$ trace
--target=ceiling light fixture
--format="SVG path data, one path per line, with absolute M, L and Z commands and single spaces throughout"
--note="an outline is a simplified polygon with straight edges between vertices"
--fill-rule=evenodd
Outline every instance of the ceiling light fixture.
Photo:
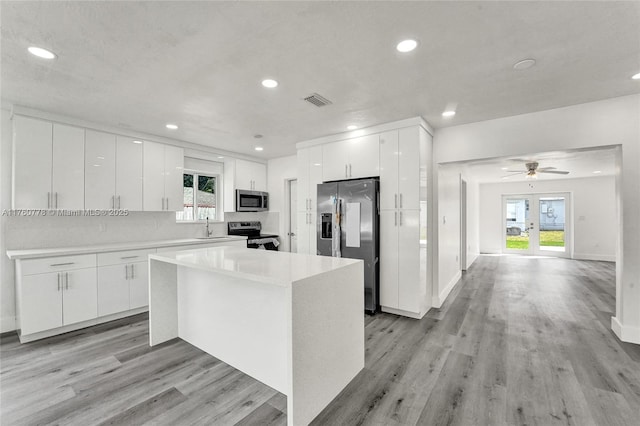
M 407 39 L 398 43 L 396 47 L 397 50 L 402 53 L 407 53 L 413 51 L 417 46 L 417 41 L 413 39 Z
M 356 130 L 358 127 L 355 125 L 349 125 L 348 127 L 347 125 L 347 130 Z
M 174 124 L 166 124 L 166 128 L 172 130 L 177 130 L 178 128 L 178 126 Z
M 256 151 L 263 151 L 263 147 L 257 146 L 254 148 Z
M 456 113 L 455 111 L 451 110 L 446 110 L 448 111 L 444 111 L 442 114 L 443 117 L 453 117 Z
M 266 88 L 274 88 L 278 86 L 278 82 L 276 80 L 270 79 L 264 79 L 261 84 Z
M 32 46 L 28 48 L 28 50 L 31 54 L 40 58 L 47 59 L 54 59 L 58 56 L 57 55 L 50 51 L 46 49 L 34 46 Z
M 132 142 L 135 144 L 142 144 L 142 141 L 138 140 L 133 140 Z
M 591 173 L 595 174 L 598 174 L 603 173 L 599 170 L 594 171 Z
M 255 137 L 253 138 L 259 139 L 263 138 L 263 135 L 261 134 L 257 134 L 253 136 Z
M 224 159 L 224 157 L 223 156 L 219 156 L 216 158 L 220 159 Z
M 533 59 L 525 59 L 518 62 L 513 65 L 513 69 L 518 70 L 524 70 L 530 68 L 536 64 L 536 61 Z
M 638 73 L 636 74 L 631 77 L 633 80 L 640 80 L 640 73 Z

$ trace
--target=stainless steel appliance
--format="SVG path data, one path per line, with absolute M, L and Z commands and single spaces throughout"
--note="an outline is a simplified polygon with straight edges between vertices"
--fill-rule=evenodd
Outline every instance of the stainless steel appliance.
M 232 235 L 247 236 L 247 248 L 251 248 L 271 250 L 278 251 L 279 242 L 278 235 L 266 234 L 261 233 L 261 221 L 249 221 L 247 222 L 228 222 L 228 235 Z
M 317 247 L 317 254 L 328 256 L 360 259 L 364 261 L 365 310 L 372 313 L 378 310 L 379 302 L 379 179 L 361 179 L 320 184 L 317 187 L 318 224 Z
M 242 190 L 238 189 L 236 192 L 236 212 L 251 212 L 268 211 L 268 193 L 259 191 Z

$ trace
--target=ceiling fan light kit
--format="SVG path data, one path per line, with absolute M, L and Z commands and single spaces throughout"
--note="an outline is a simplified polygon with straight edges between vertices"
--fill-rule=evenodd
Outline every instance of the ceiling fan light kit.
M 521 174 L 525 174 L 527 179 L 537 179 L 538 173 L 542 173 L 557 174 L 566 175 L 570 173 L 569 171 L 556 170 L 556 168 L 548 166 L 548 167 L 539 168 L 539 163 L 535 161 L 530 161 L 525 163 L 526 171 L 512 170 L 506 170 L 510 175 L 504 176 L 505 178 Z

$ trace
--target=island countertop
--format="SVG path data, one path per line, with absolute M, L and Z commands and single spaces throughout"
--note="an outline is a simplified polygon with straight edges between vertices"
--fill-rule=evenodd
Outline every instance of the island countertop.
M 301 280 L 360 262 L 360 260 L 322 256 L 313 256 L 277 251 L 260 250 L 228 246 L 213 247 L 154 254 L 149 255 L 150 259 L 203 270 L 265 283 L 283 286 L 290 286 L 293 282 Z

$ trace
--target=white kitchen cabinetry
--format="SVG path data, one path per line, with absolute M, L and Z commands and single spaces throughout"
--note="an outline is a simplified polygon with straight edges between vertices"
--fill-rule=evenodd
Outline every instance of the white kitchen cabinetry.
M 97 290 L 95 260 L 95 255 L 81 255 L 22 261 L 18 270 L 18 306 L 21 335 L 27 335 L 92 319 L 97 317 Z
M 380 159 L 379 144 L 379 135 L 375 134 L 326 144 L 322 146 L 324 163 L 323 164 L 323 173 L 322 177 L 323 181 L 328 181 L 371 177 L 379 175 L 379 163 Z
M 13 208 L 18 209 L 80 209 L 84 208 L 84 129 L 16 115 L 13 119 L 13 151 L 14 155 L 13 168 Z
M 98 315 L 103 316 L 138 308 L 148 305 L 148 270 L 147 265 L 148 254 L 157 252 L 153 250 L 139 250 L 105 253 L 97 254 L 98 270 Z
M 317 205 L 317 185 L 322 182 L 323 160 L 323 153 L 321 145 L 298 150 L 297 155 L 298 190 L 297 199 L 297 253 L 316 254 L 316 245 L 317 235 L 316 231 Z
M 380 135 L 380 208 L 380 302 L 383 310 L 420 318 L 428 309 L 426 301 L 428 282 L 425 265 L 420 264 L 427 259 L 422 251 L 426 251 L 426 181 L 428 136 L 424 130 L 416 126 L 386 132 Z
M 267 191 L 267 170 L 265 164 L 242 160 L 235 160 L 235 188 L 239 189 L 261 191 Z
M 85 209 L 126 209 L 132 211 L 142 211 L 142 144 L 139 140 L 91 130 L 87 130 L 85 141 Z
M 143 210 L 148 211 L 178 211 L 183 209 L 183 182 L 184 150 L 177 147 L 145 141 L 143 145 Z

